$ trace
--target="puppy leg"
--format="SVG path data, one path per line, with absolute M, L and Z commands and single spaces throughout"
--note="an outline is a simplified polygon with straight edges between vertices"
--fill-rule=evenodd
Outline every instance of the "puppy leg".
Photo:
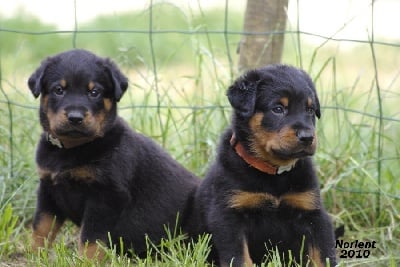
M 252 260 L 251 260 L 247 244 L 246 236 L 240 222 L 234 214 L 228 213 L 222 213 L 219 209 L 214 209 L 211 214 L 215 213 L 215 215 L 210 217 L 208 224 L 211 231 L 213 243 L 217 252 L 220 266 L 230 266 L 235 267 L 252 266 Z
M 250 256 L 249 249 L 248 250 L 247 240 L 244 239 L 243 244 L 243 260 L 244 264 L 242 264 L 246 267 L 250 267 L 253 266 L 253 262 Z
M 336 255 L 335 248 L 334 233 L 332 225 L 329 217 L 324 211 L 320 211 L 314 218 L 309 221 L 312 221 L 313 229 L 311 236 L 309 236 L 308 249 L 308 258 L 310 259 L 312 266 L 325 266 L 326 260 L 330 261 L 330 266 L 336 266 Z
M 321 259 L 320 250 L 317 248 L 311 245 L 310 245 L 308 249 L 308 257 L 311 262 L 311 266 L 318 267 L 324 267 L 325 265 L 322 261 Z
M 79 254 L 88 258 L 89 259 L 93 259 L 95 258 L 100 260 L 104 258 L 105 253 L 103 249 L 100 247 L 96 241 L 92 242 L 86 241 L 83 239 L 82 238 L 82 233 L 81 236 L 79 244 Z
M 108 239 L 109 233 L 112 233 L 119 219 L 121 210 L 109 203 L 105 203 L 103 199 L 91 199 L 87 201 L 81 227 L 79 250 L 81 255 L 85 256 L 88 258 L 93 258 L 102 259 L 106 253 L 98 244 L 99 241 L 103 244 L 108 244 Z
M 48 213 L 42 212 L 36 214 L 33 226 L 32 241 L 32 247 L 33 251 L 37 251 L 41 247 L 45 247 L 45 240 L 48 240 L 49 246 L 53 242 L 56 236 L 62 225 L 62 222 L 57 221 L 56 216 L 50 214 Z
M 37 251 L 38 247 L 45 247 L 45 241 L 47 238 L 49 245 L 53 242 L 65 219 L 62 214 L 57 213 L 57 208 L 55 205 L 53 200 L 49 197 L 48 193 L 51 189 L 47 187 L 48 183 L 41 179 L 39 187 L 38 194 L 37 205 L 33 221 L 32 245 L 33 251 Z
M 235 244 L 231 243 L 227 240 L 226 244 L 221 245 L 215 244 L 218 252 L 220 264 L 223 267 L 235 266 L 242 267 L 252 267 L 253 263 L 249 252 L 247 242 L 245 239 L 244 234 L 239 242 L 235 241 L 234 240 Z

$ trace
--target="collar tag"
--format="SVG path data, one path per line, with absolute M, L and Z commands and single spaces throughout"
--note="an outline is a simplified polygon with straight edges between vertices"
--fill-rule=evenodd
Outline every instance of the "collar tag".
M 292 170 L 295 164 L 289 164 L 291 165 L 281 166 L 277 169 L 277 173 L 278 175 L 283 173 L 284 172 L 288 172 Z
M 51 143 L 53 145 L 58 147 L 59 148 L 63 148 L 63 146 L 61 142 L 58 138 L 54 137 L 49 133 L 47 133 L 47 141 Z

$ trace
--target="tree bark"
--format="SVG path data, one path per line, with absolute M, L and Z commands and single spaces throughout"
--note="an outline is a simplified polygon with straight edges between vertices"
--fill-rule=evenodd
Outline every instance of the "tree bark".
M 244 34 L 239 45 L 240 56 L 239 61 L 239 71 L 243 72 L 250 69 L 273 63 L 279 63 L 281 60 L 284 41 L 284 32 L 286 28 L 286 24 L 288 0 L 248 0 L 245 13 L 244 28 L 243 26 Z

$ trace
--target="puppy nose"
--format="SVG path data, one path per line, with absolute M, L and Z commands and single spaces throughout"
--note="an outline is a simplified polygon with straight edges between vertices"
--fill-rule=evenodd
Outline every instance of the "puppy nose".
M 85 115 L 78 111 L 69 111 L 67 115 L 68 120 L 71 124 L 78 125 L 82 123 Z
M 311 130 L 298 130 L 296 133 L 296 135 L 300 143 L 305 146 L 310 146 L 312 143 L 314 139 L 314 132 Z

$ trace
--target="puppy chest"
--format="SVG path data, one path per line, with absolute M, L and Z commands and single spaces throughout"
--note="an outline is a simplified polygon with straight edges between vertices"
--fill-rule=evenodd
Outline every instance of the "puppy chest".
M 49 196 L 45 198 L 47 202 L 55 207 L 56 215 L 58 215 L 69 219 L 76 224 L 80 225 L 84 212 L 87 201 L 89 199 L 90 193 L 89 187 L 85 184 L 80 183 L 75 181 L 64 180 L 60 180 L 56 183 L 48 180 L 44 182 L 42 179 L 41 184 L 40 194 Z

